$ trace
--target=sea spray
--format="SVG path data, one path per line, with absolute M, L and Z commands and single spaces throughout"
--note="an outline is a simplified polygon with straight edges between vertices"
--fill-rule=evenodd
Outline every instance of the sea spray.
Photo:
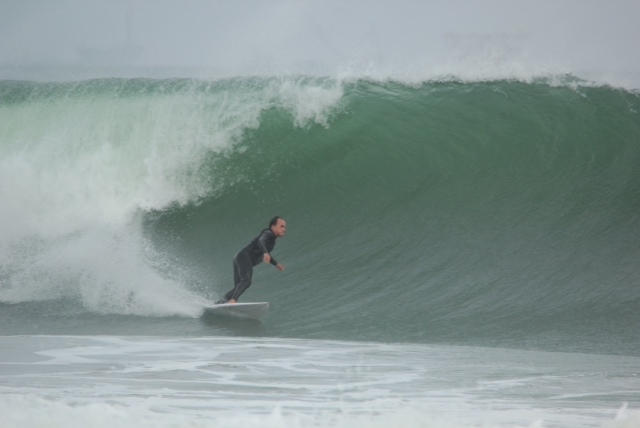
M 162 257 L 143 234 L 141 220 L 144 214 L 200 201 L 204 197 L 215 195 L 225 184 L 243 179 L 216 169 L 215 161 L 243 151 L 243 138 L 247 130 L 258 128 L 264 110 L 282 108 L 288 111 L 295 126 L 304 127 L 311 123 L 327 124 L 329 112 L 341 99 L 340 83 L 315 79 L 254 81 L 232 80 L 208 82 L 189 80 L 107 79 L 61 84 L 13 82 L 2 82 L 2 143 L 0 147 L 0 181 L 2 236 L 0 271 L 2 301 L 9 302 L 54 299 L 75 299 L 90 312 L 147 315 L 198 314 L 192 303 L 202 299 L 186 290 L 183 283 L 189 275 L 181 275 L 179 268 L 167 269 Z

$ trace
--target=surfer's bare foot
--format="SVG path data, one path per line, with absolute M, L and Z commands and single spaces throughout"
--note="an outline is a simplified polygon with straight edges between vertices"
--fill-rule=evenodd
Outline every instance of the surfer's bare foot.
M 227 302 L 231 304 L 235 304 L 238 302 L 234 299 L 232 299 Z

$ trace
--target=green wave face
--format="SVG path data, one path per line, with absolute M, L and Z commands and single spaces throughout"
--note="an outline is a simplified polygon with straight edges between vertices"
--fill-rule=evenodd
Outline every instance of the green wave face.
M 624 327 L 638 322 L 638 221 L 640 186 L 640 102 L 636 93 L 572 81 L 556 84 L 548 81 L 426 82 L 419 84 L 299 77 L 291 78 L 242 78 L 217 81 L 114 79 L 52 84 L 4 81 L 0 85 L 0 176 L 2 235 L 2 302 L 32 301 L 42 283 L 48 284 L 52 299 L 74 299 L 90 310 L 146 315 L 145 307 L 162 316 L 167 310 L 125 279 L 132 275 L 145 284 L 162 283 L 184 303 L 191 298 L 215 299 L 232 286 L 232 255 L 262 229 L 274 214 L 288 220 L 288 235 L 279 241 L 274 254 L 287 268 L 285 274 L 260 266 L 244 299 L 272 301 L 271 335 L 397 341 L 481 342 L 501 345 L 541 340 L 550 348 L 569 337 L 603 339 L 603 346 L 625 346 Z M 134 303 L 105 292 L 115 285 L 125 295 L 135 294 Z M 601 336 L 603 323 L 609 326 L 606 340 Z M 79 263 L 77 253 L 91 254 Z

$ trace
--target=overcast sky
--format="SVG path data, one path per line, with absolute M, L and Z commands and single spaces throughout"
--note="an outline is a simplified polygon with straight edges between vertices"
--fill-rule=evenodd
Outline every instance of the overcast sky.
M 538 69 L 553 68 L 571 71 L 640 71 L 640 0 L 448 0 L 444 1 L 410 0 L 130 0 L 0 0 L 0 67 L 53 65 L 82 66 L 106 65 L 136 67 L 199 67 L 226 73 L 254 73 L 260 71 L 295 72 L 314 69 L 334 70 L 351 66 L 367 66 L 409 71 L 430 70 L 456 63 L 463 66 L 512 64 Z

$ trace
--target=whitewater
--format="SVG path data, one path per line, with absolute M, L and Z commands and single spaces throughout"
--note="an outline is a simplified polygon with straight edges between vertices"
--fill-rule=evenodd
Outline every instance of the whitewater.
M 350 74 L 336 77 L 303 75 L 212 78 L 99 78 L 57 82 L 0 80 L 0 409 L 3 427 L 79 426 L 290 427 L 640 427 L 640 272 L 638 265 L 640 234 L 640 98 L 636 89 L 589 81 L 573 75 L 442 77 L 421 80 Z M 260 265 L 242 301 L 270 301 L 270 314 L 261 322 L 203 317 L 203 308 L 221 297 L 233 281 L 231 258 L 276 214 L 288 220 L 288 235 L 279 241 L 273 256 L 288 267 L 284 273 Z

